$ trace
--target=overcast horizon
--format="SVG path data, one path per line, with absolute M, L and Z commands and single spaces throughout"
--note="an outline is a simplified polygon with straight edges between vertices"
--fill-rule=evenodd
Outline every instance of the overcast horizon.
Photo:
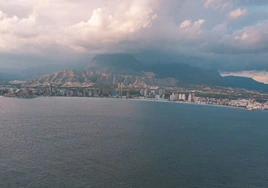
M 239 71 L 245 75 L 252 77 L 252 70 L 259 70 L 254 72 L 255 78 L 261 78 L 257 73 L 265 75 L 268 68 L 268 34 L 268 0 L 138 0 L 79 0 L 75 1 L 67 0 L 1 0 L 0 5 L 0 69 L 9 68 L 39 66 L 49 64 L 70 64 L 87 62 L 94 54 L 113 53 L 123 53 L 134 54 L 139 58 L 150 61 L 173 62 L 187 63 L 196 66 L 215 69 L 220 71 L 233 72 Z

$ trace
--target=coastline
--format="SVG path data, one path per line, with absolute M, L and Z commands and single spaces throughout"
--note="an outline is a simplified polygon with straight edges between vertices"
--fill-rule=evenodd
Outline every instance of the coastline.
M 25 99 L 29 99 L 44 98 L 81 98 L 100 99 L 110 99 L 123 100 L 140 101 L 155 102 L 168 103 L 179 104 L 192 105 L 205 106 L 216 107 L 229 108 L 245 110 L 250 111 L 268 111 L 268 110 L 262 109 L 249 109 L 245 107 L 240 107 L 225 105 L 206 104 L 200 103 L 189 102 L 173 101 L 166 100 L 162 99 L 158 100 L 154 99 L 148 99 L 130 98 L 122 98 L 104 97 L 84 97 L 66 96 L 37 96 L 29 97 L 5 96 L 0 96 L 0 97 L 5 98 Z
M 264 110 L 250 110 L 246 108 L 240 107 L 231 106 L 225 105 L 220 105 L 206 104 L 196 103 L 182 102 L 176 101 L 160 100 L 153 100 L 147 99 L 149 100 L 145 99 L 128 99 L 126 100 L 141 101 L 156 102 L 170 103 L 179 104 L 193 105 L 204 106 L 217 107 L 228 108 L 239 109 L 249 111 L 266 111 Z

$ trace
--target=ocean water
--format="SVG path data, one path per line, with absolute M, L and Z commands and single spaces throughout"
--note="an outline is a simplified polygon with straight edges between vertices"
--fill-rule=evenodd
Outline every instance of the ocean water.
M 68 98 L 52 98 L 18 99 L 0 97 L 0 187 L 31 187 L 35 188 L 52 187 L 74 187 L 141 188 L 175 187 L 190 188 L 245 187 L 253 188 L 268 187 L 268 112 L 258 111 L 251 111 L 220 107 L 141 101 L 114 99 Z

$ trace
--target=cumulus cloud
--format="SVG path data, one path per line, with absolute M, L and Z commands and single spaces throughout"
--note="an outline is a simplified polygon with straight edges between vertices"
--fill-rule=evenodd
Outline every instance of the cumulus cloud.
M 253 26 L 246 27 L 235 33 L 237 33 L 234 37 L 235 40 L 240 42 L 244 44 L 253 45 L 262 45 L 267 43 L 268 41 L 268 35 L 267 37 L 268 31 L 268 20 L 257 24 Z
M 20 18 L 14 15 L 13 16 L 9 16 L 1 11 L 0 12 L 0 50 L 3 49 L 3 50 L 7 49 L 8 50 L 21 48 L 24 45 L 28 44 L 34 41 L 38 36 L 41 32 L 45 30 L 45 28 L 37 23 L 38 14 L 32 14 L 24 18 Z
M 227 7 L 232 5 L 232 1 L 229 1 L 227 2 L 223 0 L 206 0 L 204 4 L 205 9 L 206 8 L 209 8 L 217 10 L 221 9 L 222 10 L 226 8 L 227 8 Z
M 142 29 L 150 27 L 153 21 L 157 16 L 153 9 L 158 4 L 151 0 L 139 1 L 133 1 L 129 0 L 123 1 L 117 0 L 113 1 L 100 1 L 97 3 L 89 3 L 82 0 L 77 2 L 62 0 L 56 2 L 51 0 L 46 1 L 30 0 L 26 3 L 33 8 L 31 13 L 26 17 L 19 18 L 19 17 L 15 15 L 9 16 L 1 11 L 0 14 L 0 33 L 3 37 L 0 45 L 3 50 L 19 49 L 26 44 L 35 46 L 37 44 L 46 43 L 46 44 L 54 42 L 57 45 L 69 46 L 69 47 L 79 51 L 94 52 L 94 49 L 100 48 L 110 44 L 119 42 L 124 40 L 132 34 Z M 83 5 L 93 7 L 97 7 L 90 12 L 85 11 L 86 7 L 82 7 Z M 68 14 L 75 12 L 74 19 Z M 76 13 L 80 8 L 82 13 Z M 34 40 L 28 39 L 35 37 Z M 28 38 L 26 42 L 25 38 Z
M 232 19 L 236 19 L 247 14 L 247 11 L 248 10 L 239 8 L 229 13 L 229 18 Z
M 205 22 L 205 20 L 204 19 L 200 19 L 198 20 L 193 22 L 192 20 L 187 20 L 183 21 L 180 25 L 180 28 L 183 34 L 187 35 L 185 36 L 194 37 L 199 37 L 197 36 L 201 34 L 201 31 L 202 33 L 201 27 Z
M 193 55 L 193 54 L 204 59 L 222 60 L 222 54 L 226 60 L 231 61 L 235 59 L 243 63 L 245 58 L 243 54 L 250 53 L 258 53 L 259 61 L 263 61 L 268 49 L 268 16 L 264 9 L 259 9 L 268 1 L 252 1 L 232 0 L 228 1 L 222 0 L 206 0 L 202 1 L 182 0 L 87 0 L 44 0 L 13 0 L 11 1 L 0 1 L 0 52 L 9 54 L 16 53 L 32 53 L 52 56 L 60 51 L 64 54 L 86 55 L 100 53 L 127 52 L 152 50 L 160 52 L 167 51 L 171 54 Z M 255 61 L 254 57 L 247 56 L 247 60 Z
M 157 18 L 157 14 L 155 14 L 152 8 L 153 6 L 152 1 L 129 1 L 129 4 L 123 3 L 119 5 L 119 10 L 110 14 L 108 12 L 105 8 L 98 8 L 94 10 L 89 20 L 80 22 L 76 24 L 69 26 L 64 32 L 68 37 L 72 48 L 80 50 L 89 50 L 92 48 L 92 44 L 96 45 L 97 43 L 103 45 L 109 45 L 125 39 L 135 32 L 145 28 L 149 28 L 152 24 L 153 20 Z M 91 44 L 85 43 L 85 41 L 91 41 Z
M 268 20 L 263 22 L 255 24 L 256 25 L 245 27 L 243 28 L 223 37 L 219 42 L 215 44 L 214 49 L 216 53 L 238 54 L 245 53 L 245 54 L 250 53 L 263 53 L 267 52 L 268 48 L 268 44 L 267 46 L 268 40 Z

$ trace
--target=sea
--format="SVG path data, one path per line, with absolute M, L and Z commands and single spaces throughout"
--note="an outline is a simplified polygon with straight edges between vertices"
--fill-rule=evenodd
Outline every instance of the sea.
M 201 105 L 194 105 L 121 99 L 89 98 L 42 97 L 33 99 L 21 99 L 0 97 L 0 188 L 69 188 L 82 187 L 103 188 L 215 188 L 268 188 L 268 111 L 249 111 L 241 109 Z

